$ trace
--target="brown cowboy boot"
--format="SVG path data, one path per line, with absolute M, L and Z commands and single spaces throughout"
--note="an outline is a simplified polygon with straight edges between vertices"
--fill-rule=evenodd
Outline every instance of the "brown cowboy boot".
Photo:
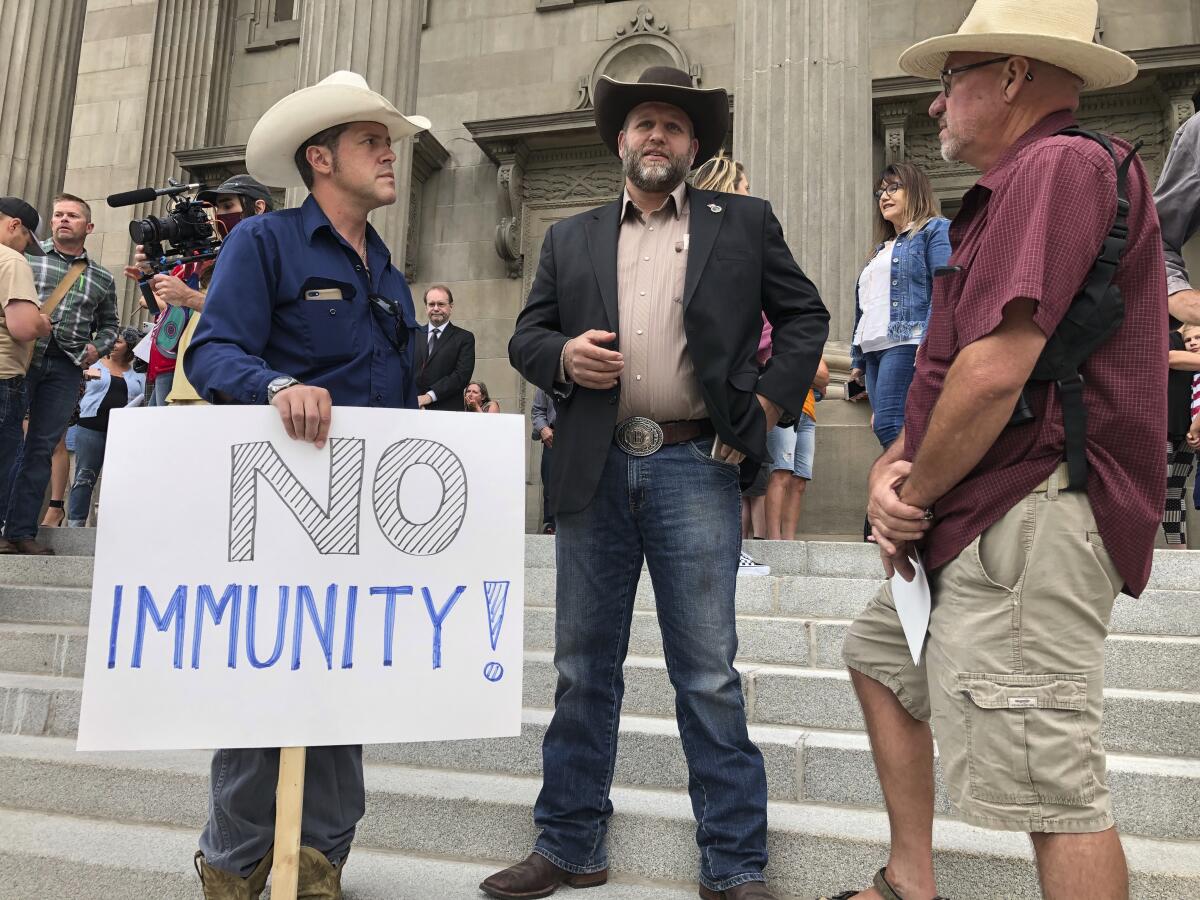
M 348 855 L 336 865 L 332 864 L 324 854 L 312 848 L 301 846 L 299 858 L 299 879 L 297 900 L 342 900 L 341 877 Z
M 250 875 L 244 878 L 211 866 L 206 861 L 202 852 L 198 850 L 194 857 L 194 864 L 201 881 L 204 900 L 258 900 L 265 887 L 271 868 L 273 855 L 273 847 L 257 865 Z
M 702 884 L 699 887 L 699 896 L 704 900 L 776 900 L 775 895 L 769 890 L 764 882 L 754 881 L 735 886 L 720 892 L 711 890 Z

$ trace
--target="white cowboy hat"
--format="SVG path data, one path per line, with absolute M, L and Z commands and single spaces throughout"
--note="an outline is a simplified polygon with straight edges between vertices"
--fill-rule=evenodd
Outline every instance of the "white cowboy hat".
M 394 143 L 431 127 L 430 121 L 423 116 L 404 116 L 382 95 L 371 90 L 362 76 L 350 71 L 337 71 L 316 84 L 291 93 L 274 104 L 256 123 L 246 144 L 245 158 L 248 174 L 263 183 L 279 187 L 304 186 L 294 160 L 295 153 L 303 143 L 316 134 L 335 125 L 361 121 L 376 122 L 386 126 Z
M 1112 87 L 1127 83 L 1137 76 L 1137 63 L 1124 54 L 1093 42 L 1099 13 L 1097 0 L 977 0 L 957 33 L 930 38 L 907 49 L 900 57 L 899 67 L 910 75 L 937 79 L 944 67 L 947 55 L 953 52 L 985 52 L 1021 56 L 1055 65 L 1081 77 L 1087 90 Z

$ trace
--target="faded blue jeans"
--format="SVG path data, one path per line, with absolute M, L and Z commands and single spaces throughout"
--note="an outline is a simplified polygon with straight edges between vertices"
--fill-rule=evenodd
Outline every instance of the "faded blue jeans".
M 636 459 L 611 446 L 596 495 L 585 510 L 557 515 L 556 664 L 558 675 L 554 715 L 543 742 L 543 785 L 535 807 L 536 851 L 568 872 L 591 873 L 608 867 L 606 831 L 613 809 L 609 795 L 614 768 L 624 685 L 622 667 L 627 652 L 635 594 L 644 558 L 653 584 L 668 673 L 675 690 L 676 717 L 689 770 L 689 791 L 697 824 L 701 882 L 715 892 L 760 879 L 767 860 L 767 789 L 762 756 L 748 735 L 740 677 L 733 665 L 737 647 L 734 597 L 741 533 L 738 467 L 710 459 L 711 438 L 666 447 L 651 456 Z
M 904 425 L 906 399 L 914 374 L 915 357 L 918 346 L 906 344 L 884 350 L 864 353 L 866 387 L 873 414 L 873 430 L 881 446 L 885 449 L 895 441 Z
M 67 520 L 70 527 L 85 527 L 90 512 L 94 488 L 102 470 L 107 436 L 106 432 L 80 426 L 75 431 L 75 478 L 70 490 L 68 502 Z
M 10 540 L 34 539 L 37 535 L 40 513 L 50 476 L 52 453 L 66 429 L 79 398 L 79 389 L 83 377 L 81 368 L 62 353 L 52 348 L 30 367 L 26 380 L 27 401 L 29 420 L 19 459 L 12 467 L 8 481 L 0 486 L 0 518 L 5 520 L 4 536 Z

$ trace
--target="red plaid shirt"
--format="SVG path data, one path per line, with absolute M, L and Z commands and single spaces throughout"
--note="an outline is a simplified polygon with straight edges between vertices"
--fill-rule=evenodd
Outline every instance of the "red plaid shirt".
M 930 323 L 907 402 L 904 452 L 910 461 L 920 447 L 947 371 L 962 348 L 992 332 L 1000 323 L 1005 305 L 1018 297 L 1036 300 L 1035 322 L 1048 337 L 1054 332 L 1095 260 L 1116 213 L 1116 174 L 1111 158 L 1097 143 L 1080 137 L 1054 137 L 1055 132 L 1076 123 L 1065 110 L 1046 117 L 1013 144 L 967 194 L 949 233 L 954 251 L 949 263 L 962 271 L 936 278 Z M 1081 368 L 1088 419 L 1088 494 L 1102 538 L 1127 586 L 1135 597 L 1148 583 L 1155 537 L 1165 500 L 1165 423 L 1168 335 L 1166 289 L 1160 230 L 1146 173 L 1138 160 L 1129 173 L 1129 243 L 1115 279 L 1126 301 L 1124 325 Z M 1039 384 L 1026 390 L 1036 422 L 1006 428 L 973 471 L 934 504 L 935 522 L 924 543 L 925 564 L 932 570 L 951 560 L 1041 482 L 1064 460 L 1064 429 L 1056 386 Z M 1124 159 L 1131 145 L 1113 138 L 1119 161 Z

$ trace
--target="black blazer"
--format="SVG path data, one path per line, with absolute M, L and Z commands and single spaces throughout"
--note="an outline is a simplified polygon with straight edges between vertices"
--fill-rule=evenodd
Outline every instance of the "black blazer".
M 433 410 L 464 411 L 463 393 L 472 378 L 475 361 L 475 339 L 473 333 L 450 322 L 443 329 L 432 356 L 428 356 L 428 324 L 423 325 L 416 333 L 415 358 L 417 395 L 433 390 L 438 399 L 425 408 Z
M 723 441 L 748 455 L 742 470 L 742 483 L 747 486 L 767 455 L 765 419 L 754 394 L 760 393 L 797 417 L 813 380 L 827 336 L 829 315 L 815 288 L 792 257 L 770 204 L 759 198 L 689 189 L 690 239 L 683 302 L 687 344 L 709 416 Z M 509 344 L 510 363 L 529 381 L 556 396 L 558 413 L 550 490 L 557 513 L 582 510 L 593 498 L 613 436 L 620 387 L 601 391 L 556 382 L 561 352 L 568 339 L 592 328 L 618 332 L 617 248 L 620 201 L 554 223 L 546 234 L 534 283 Z M 773 354 L 761 376 L 755 361 L 764 311 L 773 328 Z

